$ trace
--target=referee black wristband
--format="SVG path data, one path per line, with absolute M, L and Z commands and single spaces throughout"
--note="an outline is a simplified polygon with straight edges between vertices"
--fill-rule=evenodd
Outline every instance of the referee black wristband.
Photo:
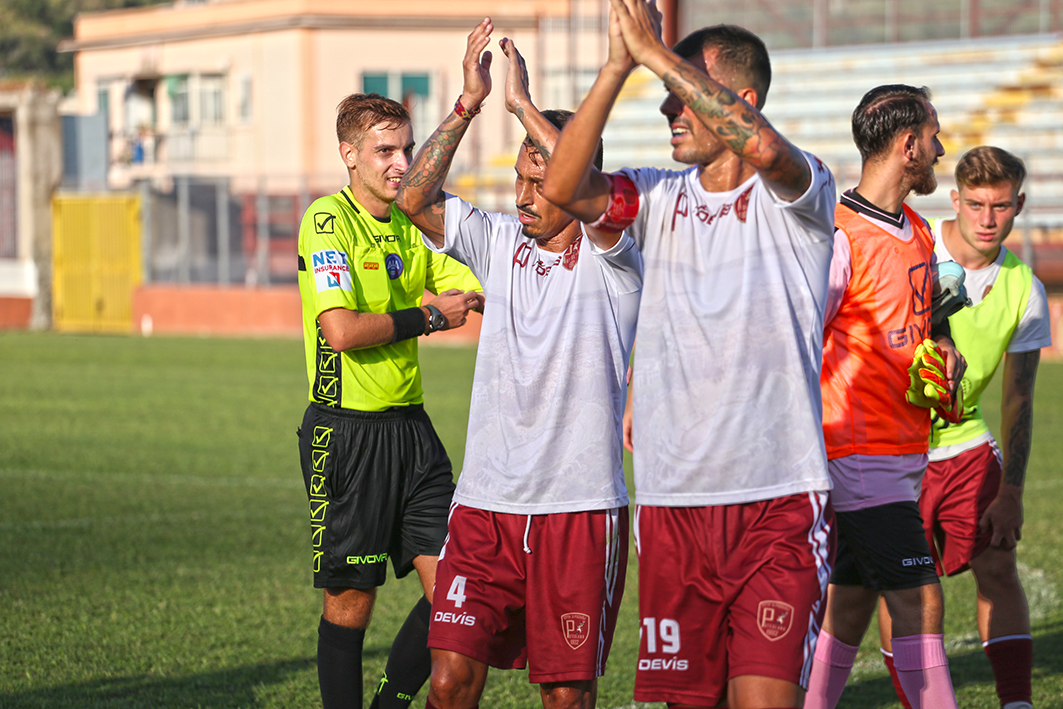
M 391 342 L 393 343 L 422 335 L 425 331 L 426 323 L 424 311 L 418 307 L 414 307 L 397 311 L 389 312 L 394 324 L 394 333 Z

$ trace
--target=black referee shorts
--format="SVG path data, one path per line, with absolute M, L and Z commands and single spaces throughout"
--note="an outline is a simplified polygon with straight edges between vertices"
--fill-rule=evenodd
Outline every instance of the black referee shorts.
M 451 463 L 422 405 L 398 407 L 382 412 L 364 412 L 332 408 L 311 402 L 305 413 L 299 435 L 300 460 L 308 497 L 312 539 L 314 582 L 316 588 L 340 587 L 370 589 L 384 584 L 389 559 L 399 579 L 413 571 L 412 559 L 420 555 L 437 556 L 446 538 L 449 507 L 454 489 Z
M 860 586 L 878 591 L 914 588 L 938 582 L 938 578 L 923 527 L 918 505 L 914 502 L 897 502 L 849 512 L 836 512 L 838 543 L 836 559 L 830 582 L 837 585 Z

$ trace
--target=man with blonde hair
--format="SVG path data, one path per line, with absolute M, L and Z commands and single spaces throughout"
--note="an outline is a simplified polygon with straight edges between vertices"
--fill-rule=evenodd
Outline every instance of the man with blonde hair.
M 300 460 L 309 502 L 314 583 L 324 594 L 318 645 L 318 674 L 324 709 L 362 707 L 362 646 L 379 586 L 385 583 L 389 559 L 399 579 L 416 569 L 425 592 L 397 636 L 373 707 L 396 709 L 404 708 L 431 672 L 426 644 L 437 558 L 446 534 L 448 510 L 454 488 L 451 463 L 424 409 L 417 345 L 419 336 L 464 325 L 467 312 L 483 303 L 476 280 L 462 265 L 425 247 L 415 226 L 393 205 L 414 148 L 409 114 L 401 104 L 376 94 L 352 94 L 340 102 L 336 123 L 339 153 L 349 173 L 349 184 L 338 193 L 315 200 L 302 219 L 298 241 L 299 277 L 310 400 L 299 433 Z M 439 294 L 422 304 L 425 289 Z
M 1004 709 L 1031 709 L 1032 640 L 1027 602 L 1017 573 L 1016 546 L 1022 535 L 1022 496 L 1032 432 L 1032 399 L 1041 348 L 1052 344 L 1045 288 L 1025 263 L 1003 245 L 1026 201 L 1021 187 L 1027 173 L 1021 159 L 998 147 L 980 146 L 963 155 L 955 169 L 957 189 L 950 192 L 956 218 L 934 220 L 938 261 L 953 260 L 964 267 L 966 288 L 973 305 L 950 316 L 951 335 L 969 363 L 962 381 L 965 411 L 958 425 L 936 417 L 931 430 L 929 462 L 920 497 L 920 512 L 938 573 L 952 576 L 971 569 L 977 586 L 977 629 L 994 673 L 999 700 Z M 1004 361 L 1000 448 L 985 422 L 978 399 Z M 880 629 L 884 653 L 894 677 L 889 616 L 880 607 Z M 899 685 L 895 684 L 903 701 L 909 706 Z

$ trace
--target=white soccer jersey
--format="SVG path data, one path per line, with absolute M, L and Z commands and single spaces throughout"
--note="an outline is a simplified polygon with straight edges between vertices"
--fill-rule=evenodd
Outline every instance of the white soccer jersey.
M 635 329 L 642 278 L 642 258 L 632 239 L 626 235 L 608 252 L 597 251 L 584 234 L 564 254 L 539 250 L 534 240 L 523 235 L 521 223 L 512 216 L 482 212 L 460 198 L 447 196 L 444 252 L 469 266 L 483 286 L 486 302 L 476 361 L 464 463 L 453 500 L 463 505 L 502 513 L 541 514 L 616 508 L 628 504 L 622 461 L 622 418 L 626 397 L 626 371 Z
M 629 231 L 642 250 L 646 272 L 640 310 L 634 370 L 634 452 L 636 503 L 659 506 L 694 506 L 735 504 L 830 488 L 822 428 L 821 381 L 823 319 L 832 247 L 835 188 L 830 169 L 808 154 L 813 183 L 801 198 L 790 204 L 776 198 L 756 175 L 731 192 L 710 193 L 701 188 L 696 167 L 682 172 L 652 169 L 624 170 L 639 189 L 639 213 Z

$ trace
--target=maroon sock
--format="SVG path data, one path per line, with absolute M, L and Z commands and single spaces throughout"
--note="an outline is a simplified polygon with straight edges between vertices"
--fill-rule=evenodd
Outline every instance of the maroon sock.
M 890 674 L 894 689 L 898 698 L 905 709 L 912 709 L 910 704 L 905 695 L 896 670 L 892 653 L 880 648 L 886 666 Z
M 1032 639 L 1030 635 L 1013 635 L 997 639 L 991 639 L 984 644 L 984 649 L 989 659 L 996 682 L 997 694 L 1002 705 L 1017 701 L 1032 702 L 1031 682 L 1032 664 Z

